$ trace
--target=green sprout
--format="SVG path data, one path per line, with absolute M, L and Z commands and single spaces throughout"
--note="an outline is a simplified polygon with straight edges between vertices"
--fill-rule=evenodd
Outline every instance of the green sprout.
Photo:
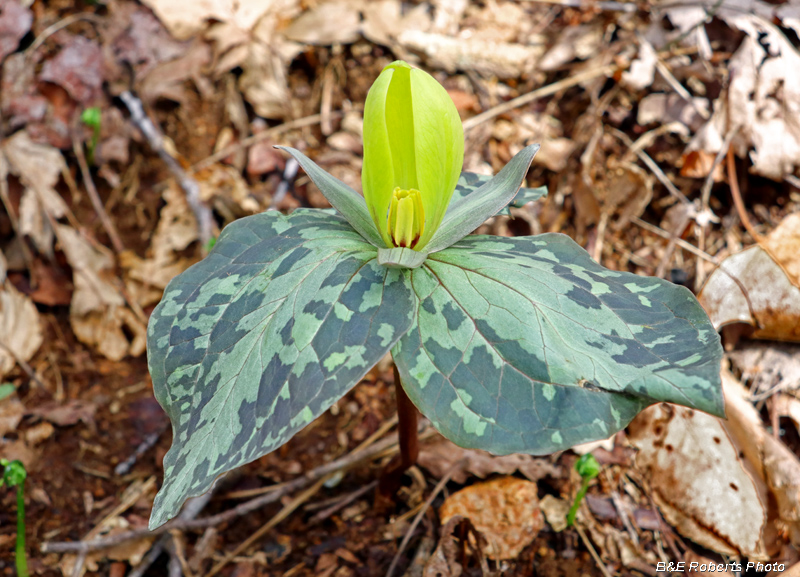
M 208 240 L 205 247 L 206 251 L 211 251 L 214 247 L 216 245 L 217 239 L 216 237 L 212 237 L 208 239 Z
M 0 487 L 4 484 L 10 488 L 16 487 L 17 507 L 17 534 L 15 556 L 15 560 L 18 577 L 28 577 L 28 573 L 25 538 L 25 515 L 24 492 L 24 484 L 27 474 L 23 464 L 18 460 L 10 461 L 0 458 L 0 465 L 3 469 L 3 474 L 0 480 Z
M 575 518 L 580 505 L 587 492 L 591 480 L 598 476 L 601 469 L 600 465 L 594 456 L 590 453 L 586 453 L 579 458 L 575 464 L 575 469 L 582 478 L 581 486 L 577 493 L 567 516 L 567 526 L 573 526 Z
M 93 131 L 91 140 L 87 148 L 87 159 L 90 164 L 94 164 L 94 156 L 96 148 L 99 142 L 102 116 L 101 109 L 98 107 L 91 107 L 84 110 L 81 115 L 81 121 Z
M 415 407 L 445 436 L 461 447 L 484 449 L 496 454 L 546 454 L 613 435 L 653 402 L 672 402 L 724 416 L 719 369 L 722 353 L 719 337 L 691 291 L 665 281 L 602 268 L 568 236 L 555 234 L 511 238 L 469 235 L 495 214 L 545 196 L 547 190 L 521 188 L 539 145 L 526 146 L 494 177 L 461 172 L 465 138 L 456 108 L 442 86 L 424 72 L 397 61 L 386 67 L 371 87 L 364 109 L 363 197 L 295 149 L 279 146 L 296 160 L 333 206 L 333 210 L 299 209 L 287 215 L 272 210 L 228 224 L 207 257 L 170 281 L 148 324 L 148 363 L 156 397 L 172 421 L 174 442 L 164 460 L 164 482 L 155 500 L 149 527 L 156 528 L 177 514 L 187 498 L 205 493 L 218 476 L 280 447 L 355 386 L 388 353 L 392 353 L 397 379 L 400 417 Z

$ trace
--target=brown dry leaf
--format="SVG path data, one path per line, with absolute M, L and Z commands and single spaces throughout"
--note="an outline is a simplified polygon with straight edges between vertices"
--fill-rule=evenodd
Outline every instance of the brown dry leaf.
M 15 392 L 7 397 L 0 401 L 0 438 L 4 437 L 7 433 L 16 431 L 18 425 L 22 419 L 25 413 L 25 409 Z
M 576 26 L 569 26 L 564 28 L 555 43 L 541 59 L 537 65 L 537 69 L 548 71 L 556 70 L 575 59 L 584 60 L 596 54 L 600 48 L 603 36 L 603 26 L 599 24 L 587 24 Z
M 485 546 L 486 541 L 482 534 L 471 524 L 470 520 L 460 516 L 455 516 L 442 525 L 440 540 L 435 550 L 426 563 L 422 573 L 424 577 L 460 577 L 463 572 L 462 561 L 465 555 L 464 547 L 456 535 L 460 535 L 463 540 L 474 552 L 474 556 L 478 557 L 480 561 L 483 575 L 487 575 L 488 564 L 483 556 L 482 551 Z
M 766 483 L 777 503 L 778 517 L 774 524 L 780 533 L 788 534 L 794 547 L 800 546 L 800 460 L 791 450 L 765 430 L 759 414 L 750 402 L 747 390 L 727 370 L 721 373 L 728 420 L 724 425 L 747 459 L 754 467 L 759 479 Z
M 527 546 L 532 542 L 545 523 L 539 506 L 537 484 L 532 482 L 512 477 L 502 477 L 464 488 L 446 499 L 439 511 L 442 522 L 446 523 L 455 516 L 461 516 L 469 519 L 477 530 L 484 535 L 487 541 L 485 552 L 488 557 L 494 560 L 515 558 Z
M 142 259 L 129 251 L 120 255 L 121 266 L 129 271 L 127 286 L 132 298 L 143 308 L 159 301 L 163 290 L 172 279 L 193 264 L 197 260 L 177 255 L 197 239 L 197 226 L 192 212 L 187 205 L 183 192 L 173 182 L 163 195 L 167 203 L 161 211 L 158 225 L 151 241 L 147 259 Z
M 230 23 L 242 30 L 250 30 L 268 8 L 269 3 L 259 0 L 143 0 L 143 4 L 149 7 L 165 25 L 172 35 L 179 39 L 184 40 L 204 30 L 210 20 Z
M 800 351 L 797 345 L 786 343 L 748 341 L 738 343 L 736 349 L 726 354 L 732 363 L 741 373 L 741 381 L 749 384 L 750 393 L 754 400 L 764 398 L 782 391 L 793 392 L 800 390 Z
M 767 560 L 763 538 L 767 517 L 767 489 L 763 481 L 751 469 L 750 461 L 739 457 L 739 449 L 727 432 L 720 419 L 693 410 L 662 403 L 653 406 L 640 413 L 629 426 L 629 440 L 639 451 L 634 464 L 650 479 L 654 499 L 666 520 L 683 535 L 701 545 L 722 554 L 739 555 L 761 560 Z
M 77 339 L 92 347 L 111 360 L 119 360 L 128 355 L 137 356 L 144 352 L 146 340 L 146 327 L 125 305 L 125 300 L 116 287 L 108 278 L 112 278 L 113 258 L 94 247 L 77 232 L 68 226 L 58 225 L 56 232 L 62 249 L 73 271 L 74 292 L 70 308 L 70 322 Z M 126 336 L 125 328 L 134 336 L 131 340 Z
M 0 289 L 0 378 L 4 376 L 16 366 L 18 359 L 26 362 L 30 360 L 42 344 L 43 338 L 38 311 L 32 301 L 26 296 L 18 292 L 9 282 L 5 282 Z
M 192 79 L 200 92 L 204 93 L 207 82 L 204 73 L 205 69 L 211 64 L 213 57 L 211 47 L 204 42 L 197 40 L 181 53 L 181 57 L 155 65 L 147 74 L 139 84 L 139 93 L 144 101 L 153 101 L 159 98 L 164 98 L 183 103 L 187 99 L 185 81 Z
M 452 470 L 451 478 L 454 482 L 464 484 L 470 475 L 483 479 L 493 474 L 503 474 L 508 475 L 518 471 L 531 481 L 535 482 L 547 476 L 556 477 L 560 476 L 560 470 L 545 459 L 537 458 L 530 455 L 514 454 L 503 456 L 494 456 L 487 452 L 475 449 L 467 449 L 459 447 L 444 438 L 438 442 L 424 445 L 421 450 L 418 459 L 418 463 L 432 474 L 438 480 Z M 463 463 L 453 470 L 453 466 L 459 462 Z
M 540 502 L 540 508 L 552 530 L 558 533 L 564 530 L 568 527 L 567 518 L 568 513 L 571 507 L 570 503 L 562 499 L 557 498 L 552 495 L 546 495 Z
M 94 426 L 94 418 L 97 407 L 93 404 L 89 402 L 77 399 L 73 399 L 63 403 L 48 403 L 31 408 L 26 413 L 40 418 L 59 426 L 69 426 L 82 422 L 90 426 Z
M 720 150 L 726 130 L 739 130 L 734 144 L 738 154 L 744 157 L 748 152 L 753 165 L 750 171 L 779 181 L 800 166 L 800 77 L 795 72 L 800 66 L 800 54 L 777 28 L 757 15 L 749 14 L 732 14 L 721 9 L 720 14 L 732 25 L 748 34 L 730 61 L 730 84 L 727 105 L 717 106 L 713 116 L 688 145 L 687 151 L 700 150 L 715 154 Z M 728 117 L 735 125 L 727 127 Z
M 84 105 L 89 105 L 98 100 L 102 93 L 103 74 L 102 53 L 100 45 L 96 42 L 80 36 L 71 36 L 67 45 L 63 47 L 55 57 L 45 62 L 39 75 L 40 81 L 50 82 L 64 88 L 73 100 Z
M 40 252 L 48 255 L 52 255 L 53 232 L 49 217 L 57 219 L 65 215 L 67 211 L 66 203 L 54 188 L 66 166 L 61 151 L 51 146 L 33 142 L 27 132 L 20 131 L 3 142 L 0 158 L 0 179 L 6 179 L 8 172 L 19 177 L 25 188 L 20 204 L 20 233 L 30 237 Z
M 634 90 L 641 90 L 650 86 L 653 82 L 655 78 L 655 72 L 658 59 L 657 53 L 652 45 L 644 39 L 640 39 L 639 51 L 638 56 L 631 64 L 628 70 L 622 73 L 621 78 L 621 82 Z
M 789 215 L 767 238 L 761 246 L 753 246 L 741 252 L 726 258 L 707 280 L 698 297 L 716 328 L 735 322 L 745 323 L 755 327 L 754 338 L 800 341 L 800 214 Z
M 698 130 L 705 121 L 700 111 L 709 112 L 707 98 L 694 97 L 689 102 L 676 93 L 654 93 L 646 96 L 639 101 L 637 116 L 637 124 L 646 125 L 653 123 L 666 124 L 673 122 L 679 122 L 693 131 Z
M 24 6 L 17 0 L 6 0 L 0 7 L 0 63 L 7 56 L 16 50 L 20 41 L 29 31 L 33 22 L 33 15 L 30 9 Z
M 319 4 L 314 8 L 305 12 L 290 25 L 284 32 L 285 37 L 293 41 L 317 45 L 346 44 L 355 42 L 359 38 L 360 24 L 361 19 L 359 3 L 349 0 L 345 2 L 338 1 Z
M 532 74 L 539 59 L 546 49 L 543 44 L 529 45 L 469 38 L 453 37 L 409 28 L 400 33 L 397 38 L 398 43 L 405 49 L 423 54 L 431 67 L 442 69 L 452 74 L 458 71 L 470 70 L 485 76 L 495 76 L 501 79 L 516 78 Z

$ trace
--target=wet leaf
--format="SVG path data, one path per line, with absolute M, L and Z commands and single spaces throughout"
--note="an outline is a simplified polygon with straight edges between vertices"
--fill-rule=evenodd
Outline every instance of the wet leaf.
M 569 237 L 553 234 L 527 238 L 469 237 L 446 250 L 430 255 L 424 266 L 409 273 L 418 301 L 414 326 L 392 351 L 408 396 L 439 431 L 460 446 L 487 450 L 501 455 L 515 452 L 545 454 L 591 440 L 604 439 L 624 426 L 647 405 L 664 400 L 698 408 L 720 416 L 723 411 L 718 369 L 722 352 L 718 336 L 690 291 L 658 279 L 611 271 L 600 267 Z
M 149 365 L 157 398 L 173 421 L 174 443 L 165 459 L 165 482 L 155 501 L 150 527 L 157 527 L 176 514 L 186 498 L 204 493 L 219 474 L 255 459 L 280 446 L 347 392 L 395 343 L 411 324 L 412 294 L 402 272 L 378 266 L 375 251 L 339 216 L 317 211 L 297 210 L 288 217 L 273 211 L 238 220 L 224 229 L 210 256 L 171 281 L 149 322 Z

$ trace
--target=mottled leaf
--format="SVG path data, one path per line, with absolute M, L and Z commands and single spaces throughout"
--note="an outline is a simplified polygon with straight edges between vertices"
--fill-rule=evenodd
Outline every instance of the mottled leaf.
M 534 237 L 508 238 L 477 236 L 467 238 L 443 251 L 431 254 L 422 267 L 408 272 L 418 303 L 414 327 L 400 340 L 392 352 L 409 397 L 445 436 L 462 446 L 504 454 L 515 452 L 543 454 L 609 436 L 626 425 L 641 409 L 657 401 L 674 402 L 723 416 L 719 369 L 722 352 L 718 335 L 690 291 L 658 279 L 607 270 L 595 263 L 584 250 L 565 235 L 549 234 Z
M 507 165 L 496 175 L 476 190 L 455 202 L 451 202 L 440 226 L 433 235 L 429 244 L 424 247 L 427 252 L 434 253 L 454 244 L 480 226 L 485 220 L 494 215 L 509 204 L 516 195 L 528 171 L 530 164 L 540 147 L 537 143 L 528 146 L 515 155 Z
M 148 330 L 148 359 L 156 396 L 173 424 L 173 444 L 164 461 L 165 481 L 155 500 L 150 526 L 155 528 L 176 515 L 185 499 L 205 492 L 219 474 L 255 459 L 280 446 L 347 392 L 395 343 L 411 324 L 413 296 L 403 271 L 378 266 L 375 248 L 366 243 L 341 216 L 303 209 L 286 216 L 273 211 L 239 220 L 225 228 L 208 257 L 171 281 L 152 316 Z
M 462 172 L 450 202 L 450 207 L 465 197 L 473 193 L 493 178 L 492 176 L 466 172 Z M 530 188 L 522 187 L 507 207 L 500 210 L 498 214 L 510 215 L 509 207 L 520 208 L 530 202 L 536 201 L 547 196 L 547 186 L 542 186 L 535 188 Z

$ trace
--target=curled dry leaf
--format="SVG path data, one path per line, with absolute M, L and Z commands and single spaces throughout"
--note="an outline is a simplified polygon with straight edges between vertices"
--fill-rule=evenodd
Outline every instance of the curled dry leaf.
M 800 341 L 800 214 L 794 214 L 787 217 L 767 238 L 762 246 L 753 246 L 726 259 L 710 276 L 698 297 L 716 328 L 735 322 L 745 323 L 755 327 L 753 338 Z
M 0 378 L 10 372 L 19 360 L 26 362 L 30 360 L 42 344 L 43 339 L 38 311 L 32 301 L 26 296 L 18 292 L 9 282 L 5 282 L 0 289 Z
M 358 7 L 353 1 L 344 2 L 340 1 L 320 4 L 314 8 L 305 12 L 298 18 L 284 31 L 284 35 L 290 40 L 303 43 L 319 45 L 348 44 L 357 40 L 359 36 L 361 16 Z
M 454 482 L 462 484 L 466 482 L 470 474 L 482 479 L 494 474 L 503 474 L 508 475 L 518 471 L 531 481 L 535 482 L 547 476 L 556 477 L 560 475 L 561 470 L 544 459 L 522 454 L 512 454 L 504 456 L 494 456 L 487 452 L 479 450 L 462 448 L 445 439 L 441 439 L 438 443 L 427 444 L 421 449 L 418 460 L 419 464 L 426 469 L 438 480 L 452 470 L 451 478 Z M 452 467 L 457 463 L 463 463 L 453 471 Z
M 545 523 L 539 505 L 537 484 L 513 477 L 501 477 L 464 488 L 446 499 L 439 512 L 443 524 L 457 516 L 468 518 L 474 526 L 487 540 L 485 552 L 488 557 L 495 560 L 516 558 L 526 546 L 532 542 Z
M 70 308 L 70 322 L 77 338 L 82 342 L 92 347 L 111 360 L 119 360 L 128 355 L 137 356 L 144 352 L 146 340 L 146 327 L 125 305 L 125 300 L 113 283 L 107 280 L 114 265 L 113 258 L 89 244 L 78 232 L 67 226 L 58 225 L 56 232 L 62 249 L 73 271 L 73 280 L 75 288 Z M 126 336 L 125 328 L 134 336 L 131 340 Z
M 654 499 L 666 520 L 684 536 L 707 548 L 726 555 L 740 555 L 759 560 L 767 560 L 762 536 L 767 522 L 767 490 L 763 481 L 751 471 L 751 461 L 739 457 L 739 449 L 726 431 L 720 419 L 694 410 L 662 403 L 650 407 L 638 415 L 629 426 L 629 440 L 639 451 L 634 465 L 650 479 Z
M 53 232 L 50 219 L 58 219 L 66 214 L 67 207 L 64 201 L 54 188 L 66 166 L 60 151 L 52 146 L 33 142 L 27 132 L 19 131 L 3 143 L 0 158 L 0 179 L 6 179 L 9 173 L 17 176 L 25 187 L 19 209 L 20 233 L 29 236 L 41 253 L 52 255 Z
M 748 462 L 752 463 L 759 480 L 766 483 L 777 505 L 778 518 L 774 521 L 776 528 L 783 534 L 788 534 L 792 544 L 796 547 L 800 546 L 800 460 L 788 447 L 767 432 L 763 425 L 759 414 L 750 402 L 747 390 L 727 371 L 723 371 L 721 375 L 728 417 L 725 427 L 740 448 Z

